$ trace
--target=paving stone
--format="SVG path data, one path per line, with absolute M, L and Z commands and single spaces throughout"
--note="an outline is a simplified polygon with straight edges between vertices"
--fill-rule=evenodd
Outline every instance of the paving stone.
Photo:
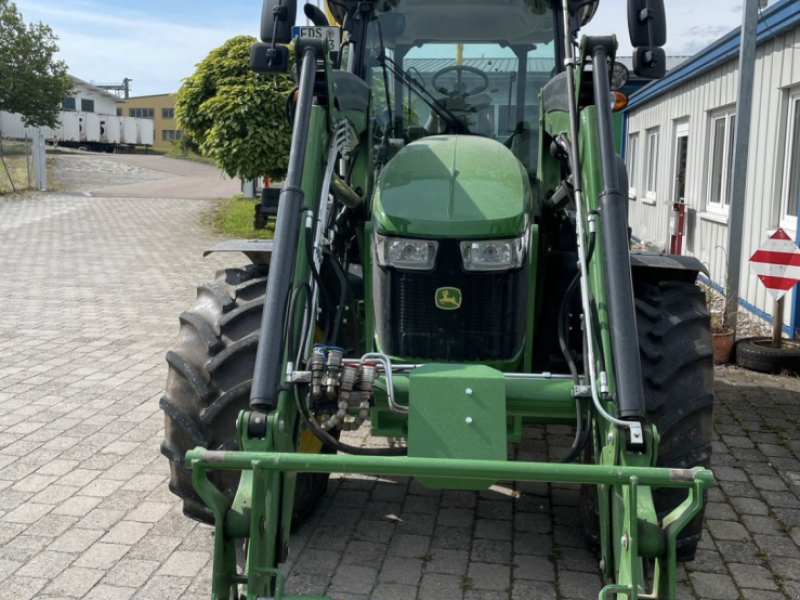
M 49 547 L 50 550 L 62 552 L 71 552 L 78 553 L 86 550 L 102 535 L 101 531 L 82 529 L 75 528 L 68 531 L 55 540 Z
M 468 586 L 468 581 L 459 576 L 427 573 L 423 575 L 419 591 L 418 600 L 463 600 L 464 592 L 464 588 Z
M 558 587 L 562 596 L 566 598 L 574 598 L 578 599 L 585 598 L 589 598 L 601 587 L 600 576 L 583 573 L 560 572 L 558 575 Z
M 476 539 L 473 543 L 471 559 L 476 562 L 504 564 L 510 564 L 511 560 L 512 546 L 511 542 L 507 541 L 491 539 Z
M 739 593 L 735 586 L 732 578 L 728 575 L 708 573 L 691 573 L 690 576 L 695 592 L 704 600 L 738 600 Z
M 778 587 L 774 580 L 772 573 L 768 569 L 763 566 L 731 563 L 728 566 L 736 584 L 742 588 L 753 588 L 765 590 L 773 590 L 777 591 Z
M 421 578 L 424 561 L 420 559 L 411 559 L 392 556 L 388 556 L 384 562 L 379 575 L 379 581 L 383 583 L 387 583 L 411 585 L 417 585 Z M 335 581 L 332 585 L 336 586 Z
M 725 521 L 712 521 L 707 521 L 707 525 L 711 531 L 714 538 L 718 540 L 730 540 L 741 541 L 749 538 L 747 530 L 741 523 Z
M 194 577 L 209 561 L 211 557 L 208 552 L 191 552 L 178 550 L 174 552 L 164 564 L 158 572 L 159 575 L 182 577 Z
M 468 571 L 468 576 L 471 581 L 475 589 L 498 590 L 506 589 L 510 583 L 510 578 L 511 570 L 509 566 L 505 565 L 472 562 L 469 566 Z
M 51 584 L 44 589 L 43 593 L 58 596 L 60 595 L 79 598 L 85 595 L 103 576 L 103 572 L 95 570 L 76 567 L 70 567 L 62 572 L 55 578 Z
M 377 576 L 377 570 L 368 568 L 351 565 L 341 565 L 337 570 L 333 578 L 331 585 L 331 589 L 347 593 L 352 596 L 352 594 L 367 594 L 372 590 Z
M 554 566 L 548 559 L 541 557 L 526 555 L 517 555 L 514 559 L 514 578 L 521 580 L 531 580 L 541 582 L 555 582 L 555 571 Z
M 390 556 L 394 556 L 410 558 L 418 558 L 427 554 L 430 546 L 430 538 L 403 534 L 395 534 L 387 551 Z
M 458 550 L 450 550 L 439 548 L 434 548 L 429 552 L 429 557 L 423 565 L 424 572 L 457 575 L 462 575 L 466 574 L 469 561 L 469 552 Z

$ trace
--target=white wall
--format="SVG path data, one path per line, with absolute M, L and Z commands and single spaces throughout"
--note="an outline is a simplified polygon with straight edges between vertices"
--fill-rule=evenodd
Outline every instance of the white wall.
M 74 89 L 71 97 L 76 97 L 76 110 L 81 112 L 81 99 L 94 100 L 94 111 L 96 114 L 117 115 L 116 108 L 117 99 L 103 94 L 97 89 L 92 86 L 74 81 Z
M 697 257 L 708 266 L 714 282 L 724 285 L 727 249 L 727 217 L 708 210 L 707 203 L 709 160 L 711 153 L 711 117 L 720 109 L 736 107 L 738 81 L 738 57 L 630 112 L 628 123 L 628 136 L 639 131 L 639 148 L 636 172 L 631 176 L 637 191 L 635 200 L 630 201 L 630 221 L 634 236 L 669 249 L 668 222 L 674 194 L 675 134 L 678 124 L 689 122 L 689 139 L 685 201 L 689 215 L 683 253 Z M 741 298 L 768 314 L 773 314 L 773 301 L 757 278 L 750 273 L 747 260 L 779 224 L 780 201 L 784 174 L 789 94 L 800 89 L 800 28 L 758 46 L 745 212 L 740 291 Z M 657 126 L 660 132 L 656 198 L 647 198 L 643 188 L 647 156 L 646 132 Z M 788 296 L 785 305 L 785 323 L 789 323 L 792 299 Z M 797 232 L 788 231 L 794 239 Z

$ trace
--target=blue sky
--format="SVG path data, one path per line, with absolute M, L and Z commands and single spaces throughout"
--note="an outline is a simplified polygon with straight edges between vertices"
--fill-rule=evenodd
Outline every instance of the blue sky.
M 139 95 L 173 92 L 206 54 L 230 37 L 240 34 L 258 35 L 261 0 L 161 0 L 139 0 L 129 3 L 112 0 L 72 0 L 68 3 L 58 0 L 15 0 L 26 21 L 42 21 L 50 25 L 60 38 L 61 57 L 68 63 L 71 74 L 83 79 L 106 82 L 132 78 L 132 94 Z M 666 0 L 669 19 L 669 41 L 667 49 L 670 54 L 692 54 L 736 26 L 740 24 L 742 0 Z M 619 36 L 623 53 L 630 53 L 627 37 L 625 0 L 602 0 L 599 12 L 586 32 L 597 34 L 615 33 Z

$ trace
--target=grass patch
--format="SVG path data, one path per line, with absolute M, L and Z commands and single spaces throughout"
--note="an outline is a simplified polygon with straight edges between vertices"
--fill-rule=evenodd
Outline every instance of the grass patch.
M 4 155 L 5 164 L 9 172 L 8 174 L 5 167 L 0 162 L 0 193 L 6 194 L 13 192 L 15 187 L 17 192 L 23 191 L 28 189 L 28 179 L 26 159 L 25 155 L 13 154 L 15 155 Z M 9 173 L 14 185 L 12 185 L 9 179 Z
M 164 156 L 171 158 L 175 158 L 193 161 L 211 165 L 215 165 L 214 160 L 208 157 L 203 156 L 190 151 L 184 151 L 176 146 L 164 152 Z
M 222 200 L 209 216 L 209 223 L 211 230 L 215 233 L 231 238 L 264 239 L 272 239 L 274 235 L 274 228 L 271 224 L 267 229 L 257 230 L 253 229 L 256 199 L 236 196 Z

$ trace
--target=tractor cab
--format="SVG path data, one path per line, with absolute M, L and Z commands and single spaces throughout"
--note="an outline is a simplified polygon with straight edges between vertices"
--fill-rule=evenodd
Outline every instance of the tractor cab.
M 393 0 L 378 7 L 375 18 L 367 26 L 364 77 L 371 89 L 374 130 L 377 138 L 385 134 L 408 143 L 430 136 L 453 134 L 482 136 L 507 145 L 532 175 L 535 169 L 538 134 L 538 100 L 540 91 L 557 69 L 556 18 L 549 2 L 525 0 L 466 2 L 451 0 Z

